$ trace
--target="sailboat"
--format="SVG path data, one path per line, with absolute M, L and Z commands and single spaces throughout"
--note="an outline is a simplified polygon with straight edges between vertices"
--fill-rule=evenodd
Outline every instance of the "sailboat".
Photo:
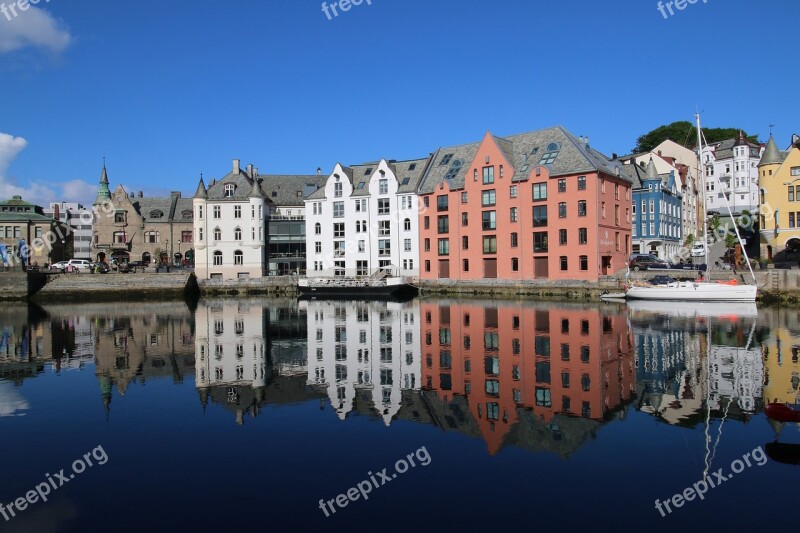
M 626 299 L 636 299 L 670 301 L 741 302 L 755 302 L 758 288 L 755 284 L 755 276 L 749 262 L 743 242 L 736 224 L 733 224 L 734 229 L 745 256 L 745 260 L 753 280 L 753 284 L 740 284 L 737 280 L 715 282 L 710 280 L 710 269 L 705 280 L 699 281 L 678 281 L 663 285 L 626 283 L 625 294 Z M 701 159 L 702 135 L 700 125 L 700 115 L 696 114 L 698 142 L 698 170 L 701 177 L 701 188 L 703 199 L 703 213 L 704 231 L 703 238 L 707 239 L 708 232 L 707 221 L 707 211 L 705 189 L 705 174 L 702 170 L 702 163 Z M 734 218 L 726 198 L 723 195 L 730 217 Z M 708 249 L 706 245 L 705 252 L 707 262 Z

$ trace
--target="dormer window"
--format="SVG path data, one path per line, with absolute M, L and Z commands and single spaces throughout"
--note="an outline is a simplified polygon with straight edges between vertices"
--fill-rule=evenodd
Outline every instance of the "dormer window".
M 163 211 L 159 210 L 152 210 L 150 213 L 150 218 L 153 219 L 159 219 L 163 218 L 164 214 Z
M 224 190 L 224 196 L 227 197 L 233 197 L 234 195 L 236 186 L 233 184 L 226 184 Z

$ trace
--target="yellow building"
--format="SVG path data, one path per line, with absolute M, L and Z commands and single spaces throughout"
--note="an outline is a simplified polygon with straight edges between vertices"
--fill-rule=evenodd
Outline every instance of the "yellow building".
M 758 166 L 759 170 L 761 246 L 762 257 L 772 258 L 777 263 L 784 262 L 797 263 L 800 259 L 800 137 L 795 135 L 788 150 L 780 151 L 771 135 L 765 151 Z

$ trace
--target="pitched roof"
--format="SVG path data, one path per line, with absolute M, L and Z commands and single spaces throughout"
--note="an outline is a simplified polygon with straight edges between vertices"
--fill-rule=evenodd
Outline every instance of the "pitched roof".
M 398 181 L 398 194 L 406 194 L 416 192 L 427 168 L 430 157 L 401 161 L 387 160 L 387 165 Z M 353 187 L 352 197 L 361 197 L 369 195 L 369 188 L 367 184 L 382 161 L 364 163 L 341 168 Z M 325 198 L 324 186 L 329 176 L 325 176 L 319 190 L 305 198 L 311 200 Z M 363 182 L 365 184 L 359 188 L 359 184 Z
M 261 182 L 261 187 L 267 197 L 271 199 L 278 206 L 283 206 L 302 207 L 307 196 L 325 185 L 328 176 L 316 175 L 258 175 Z
M 530 132 L 503 137 L 492 136 L 507 159 L 511 163 L 515 171 L 511 181 L 525 181 L 536 166 L 544 166 L 548 168 L 551 176 L 557 176 L 600 171 L 614 176 L 622 165 L 620 161 L 611 159 L 600 152 L 591 148 L 588 142 L 580 140 L 560 125 Z M 420 187 L 420 193 L 425 194 L 433 192 L 440 181 L 447 181 L 452 189 L 463 188 L 467 166 L 473 161 L 481 143 L 477 142 L 450 147 L 440 148 L 436 152 Z M 545 154 L 554 154 L 555 158 L 544 158 Z M 629 179 L 625 174 L 619 174 L 625 179 Z

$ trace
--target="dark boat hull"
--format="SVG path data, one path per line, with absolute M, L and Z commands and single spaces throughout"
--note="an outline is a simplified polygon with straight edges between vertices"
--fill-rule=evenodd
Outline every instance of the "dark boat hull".
M 376 299 L 397 299 L 412 298 L 417 295 L 417 289 L 409 285 L 392 285 L 390 286 L 365 287 L 329 286 L 331 287 L 319 286 L 313 286 L 309 287 L 303 286 L 298 287 L 300 298 L 309 299 L 338 299 L 353 300 Z

